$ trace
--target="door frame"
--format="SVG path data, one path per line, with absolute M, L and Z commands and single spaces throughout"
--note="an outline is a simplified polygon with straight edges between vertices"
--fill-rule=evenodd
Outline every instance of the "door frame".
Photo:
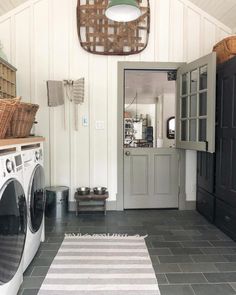
M 117 101 L 117 202 L 116 206 L 118 211 L 124 211 L 124 164 L 123 141 L 123 135 L 124 131 L 123 116 L 124 108 L 123 110 L 124 102 L 125 70 L 162 70 L 160 71 L 176 70 L 187 63 L 163 62 L 134 62 L 127 61 L 123 62 L 118 62 L 118 77 L 117 92 L 118 90 Z M 185 181 L 185 161 L 186 163 L 185 154 L 185 150 L 179 150 L 180 157 L 179 162 L 179 209 L 182 210 L 186 209 L 186 204 Z M 176 89 L 177 92 L 177 86 Z

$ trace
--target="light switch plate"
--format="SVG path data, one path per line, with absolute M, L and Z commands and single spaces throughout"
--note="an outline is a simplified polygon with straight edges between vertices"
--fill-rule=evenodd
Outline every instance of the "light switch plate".
M 95 125 L 96 130 L 104 130 L 105 128 L 105 122 L 103 121 L 97 121 L 96 120 Z
M 82 119 L 82 126 L 87 127 L 88 125 L 88 117 L 87 116 L 83 116 Z

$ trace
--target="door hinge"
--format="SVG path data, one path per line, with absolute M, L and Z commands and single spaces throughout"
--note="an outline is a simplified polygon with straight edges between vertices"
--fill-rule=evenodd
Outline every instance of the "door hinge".
M 206 150 L 208 153 L 208 141 L 205 141 L 206 146 Z

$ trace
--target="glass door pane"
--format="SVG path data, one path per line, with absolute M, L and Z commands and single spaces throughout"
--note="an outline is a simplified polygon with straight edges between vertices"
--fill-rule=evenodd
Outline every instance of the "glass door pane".
M 195 70 L 190 73 L 191 77 L 190 89 L 190 93 L 196 93 L 198 89 L 198 72 L 199 71 Z
M 216 53 L 211 54 L 184 66 L 178 71 L 177 82 L 177 120 L 176 129 L 177 139 L 176 146 L 180 148 L 214 152 L 215 148 L 215 92 L 216 70 Z
M 190 98 L 190 117 L 196 117 L 197 115 L 197 95 L 195 94 L 196 95 L 191 95 Z
M 207 114 L 207 92 L 202 92 L 204 93 L 200 93 L 199 98 L 199 116 L 206 116 Z
M 200 67 L 199 75 L 200 73 L 200 89 L 198 90 L 202 90 L 207 89 L 207 82 L 208 70 L 206 65 L 202 67 Z

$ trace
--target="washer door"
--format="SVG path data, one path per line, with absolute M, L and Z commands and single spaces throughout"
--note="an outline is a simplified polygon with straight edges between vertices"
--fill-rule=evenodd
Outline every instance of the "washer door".
M 37 165 L 33 171 L 30 183 L 29 189 L 30 197 L 29 195 L 30 205 L 30 227 L 32 232 L 34 233 L 38 231 L 42 223 L 44 211 L 44 182 L 44 171 L 42 167 L 43 166 Z
M 15 179 L 11 179 L 1 188 L 0 195 L 0 285 L 7 283 L 13 278 L 17 271 L 19 267 L 23 253 L 24 247 L 27 228 L 27 209 L 26 200 L 23 188 L 21 184 Z

